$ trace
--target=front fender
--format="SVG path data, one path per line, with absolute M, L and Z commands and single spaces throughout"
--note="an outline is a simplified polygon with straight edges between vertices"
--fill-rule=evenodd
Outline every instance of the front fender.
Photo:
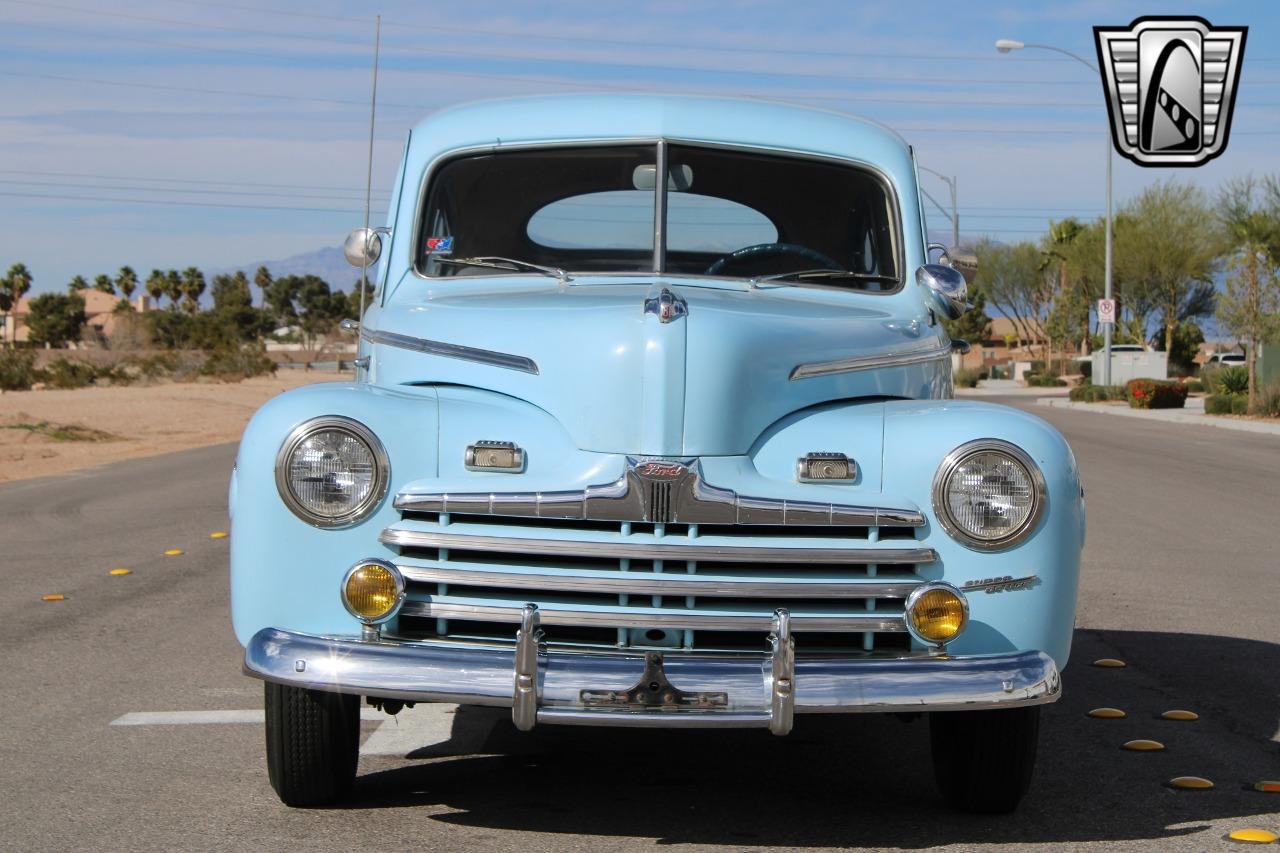
M 1016 409 L 973 401 L 938 400 L 934 401 L 893 401 L 885 404 L 883 458 L 884 491 L 912 496 L 922 508 L 928 521 L 923 537 L 938 553 L 940 560 L 923 570 L 924 575 L 963 587 L 966 582 L 1008 576 L 1019 578 L 1034 574 L 1038 580 L 1029 589 L 970 593 L 970 624 L 962 636 L 948 646 L 948 652 L 963 655 L 1037 649 L 1050 653 L 1061 670 L 1067 663 L 1074 623 L 1081 553 L 1086 532 L 1082 490 L 1075 458 L 1063 437 L 1044 420 Z M 1007 550 L 989 552 L 973 550 L 950 536 L 941 525 L 931 499 L 933 479 L 944 458 L 959 445 L 985 437 L 1005 440 L 1023 449 L 1040 468 L 1047 486 L 1047 506 L 1030 536 Z

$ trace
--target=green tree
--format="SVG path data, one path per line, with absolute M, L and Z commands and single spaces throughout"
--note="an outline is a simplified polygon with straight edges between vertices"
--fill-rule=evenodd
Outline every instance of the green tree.
M 88 289 L 89 285 L 85 278 L 81 275 L 77 275 L 68 283 L 67 288 L 69 293 L 80 293 Z
M 233 332 L 230 336 L 240 341 L 259 340 L 268 330 L 269 323 L 265 320 L 265 312 L 253 307 L 253 300 L 248 279 L 242 271 L 231 275 L 219 275 L 214 277 L 212 285 L 213 313 L 218 321 Z
M 317 338 L 331 332 L 346 312 L 347 308 L 345 294 L 339 292 L 335 294 L 326 281 L 314 275 L 298 277 L 295 291 L 298 305 L 301 310 L 300 323 L 304 336 L 313 348 Z
M 94 289 L 98 291 L 113 295 L 115 294 L 115 286 L 111 277 L 105 274 L 101 274 L 95 277 L 94 284 Z
M 1202 191 L 1193 185 L 1170 180 L 1149 187 L 1123 208 L 1126 219 L 1124 251 L 1116 254 L 1126 258 L 1127 292 L 1138 300 L 1147 300 L 1159 313 L 1164 333 L 1164 350 L 1173 349 L 1173 337 L 1178 323 L 1213 313 L 1214 293 L 1212 279 L 1219 266 L 1222 247 L 1221 237 L 1212 226 L 1213 214 Z
M 1172 349 L 1168 351 L 1168 366 L 1176 375 L 1190 375 L 1195 369 L 1194 359 L 1204 338 L 1203 332 L 1199 325 L 1191 321 L 1180 321 L 1174 329 Z M 1162 333 L 1154 336 L 1150 343 L 1156 351 L 1165 351 L 1165 338 Z
M 178 300 L 183 296 L 183 280 L 181 274 L 175 269 L 171 269 L 166 274 L 165 294 L 170 300 L 170 310 L 176 310 Z
M 134 270 L 130 267 L 126 265 L 121 267 L 118 272 L 116 279 L 116 287 L 121 296 L 127 300 L 131 298 L 137 287 L 138 283 L 138 278 Z
M 86 319 L 84 311 L 85 305 L 84 299 L 78 294 L 68 294 L 46 293 L 31 300 L 27 323 L 31 341 L 35 343 L 43 343 L 53 346 L 60 346 L 70 341 L 78 340 Z
M 160 301 L 166 292 L 167 286 L 167 281 L 164 272 L 158 269 L 153 269 L 149 275 L 145 283 L 145 289 L 147 293 L 151 298 L 156 308 L 160 306 Z
M 191 315 L 200 311 L 199 300 L 206 288 L 206 281 L 204 275 L 198 268 L 192 266 L 185 269 L 182 273 L 182 292 L 184 296 L 184 307 Z
M 21 300 L 31 288 L 33 281 L 32 275 L 25 264 L 19 262 L 12 265 L 9 269 L 2 283 L 4 292 L 8 295 L 11 309 L 16 311 Z M 11 345 L 16 341 L 16 322 L 13 322 L 9 340 Z
M 272 280 L 264 295 L 266 308 L 274 323 L 278 326 L 285 326 L 296 322 L 298 315 L 294 300 L 302 282 L 301 278 L 294 276 L 285 276 Z
M 1229 246 L 1228 271 L 1217 306 L 1217 317 L 1221 325 L 1245 343 L 1248 372 L 1248 405 L 1252 411 L 1257 403 L 1257 359 L 1259 347 L 1280 337 L 1280 286 L 1275 269 L 1280 262 L 1280 186 L 1274 177 L 1267 181 L 1265 199 L 1252 176 L 1229 182 L 1219 193 L 1217 216 Z
M 1010 321 L 1016 332 L 1018 344 L 1032 345 L 1041 343 L 1044 339 L 1041 319 L 1052 298 L 1052 288 L 1043 271 L 1043 259 L 1038 247 L 1028 242 L 1006 245 L 984 240 L 974 247 L 978 260 L 978 272 L 974 282 L 984 295 L 985 302 Z
M 273 280 L 270 272 L 266 266 L 259 266 L 254 276 L 254 283 L 260 289 L 262 296 L 262 307 L 266 309 L 267 305 L 268 292 L 272 285 Z

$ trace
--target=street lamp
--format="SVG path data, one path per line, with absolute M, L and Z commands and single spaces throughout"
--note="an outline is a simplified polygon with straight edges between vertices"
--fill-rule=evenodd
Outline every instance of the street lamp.
M 1112 193 L 1112 155 L 1113 149 L 1109 127 L 1105 139 L 1107 154 L 1106 204 L 1105 261 L 1105 275 L 1104 294 L 1106 299 L 1111 300 L 1113 294 L 1112 271 L 1112 242 L 1113 238 Z M 996 50 L 1005 54 L 1015 50 L 1027 48 L 1044 49 L 1065 55 L 1083 64 L 1096 74 L 1100 73 L 1097 67 L 1077 54 L 1054 46 L 1039 44 L 1026 44 L 1020 41 L 1009 39 L 998 39 L 995 43 Z M 1111 385 L 1111 357 L 1113 324 L 1104 323 L 1104 360 L 1102 378 L 1102 385 Z

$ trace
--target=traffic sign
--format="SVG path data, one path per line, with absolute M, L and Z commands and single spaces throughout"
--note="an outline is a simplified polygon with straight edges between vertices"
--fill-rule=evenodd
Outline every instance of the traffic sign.
M 1116 321 L 1116 299 L 1098 299 L 1097 306 L 1097 310 L 1098 320 L 1100 324 L 1110 324 L 1114 325 Z

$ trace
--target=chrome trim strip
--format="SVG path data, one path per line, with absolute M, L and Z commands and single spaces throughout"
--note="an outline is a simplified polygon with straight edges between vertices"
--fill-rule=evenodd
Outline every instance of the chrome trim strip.
M 892 582 L 850 579 L 832 580 L 781 580 L 759 581 L 720 575 L 683 575 L 634 572 L 575 570 L 557 570 L 555 574 L 541 574 L 509 572 L 478 565 L 461 568 L 406 565 L 402 563 L 397 568 L 407 581 L 419 583 L 440 583 L 482 587 L 563 592 L 596 592 L 649 595 L 769 598 L 773 597 L 906 599 L 924 580 L 896 581 Z
M 379 538 L 383 544 L 401 547 L 442 548 L 487 552 L 513 552 L 536 555 L 699 561 L 780 563 L 800 564 L 815 563 L 900 565 L 932 563 L 938 558 L 933 548 L 827 548 L 657 544 L 621 541 L 602 541 L 522 538 L 431 532 L 390 527 L 383 530 Z
M 775 614 L 737 615 L 692 610 L 621 606 L 610 608 L 586 609 L 570 605 L 546 604 L 537 608 L 538 624 L 588 627 L 665 628 L 710 631 L 759 631 L 763 634 L 775 628 Z M 525 607 L 451 602 L 437 597 L 429 601 L 409 600 L 401 607 L 400 616 L 467 620 L 521 624 Z M 789 618 L 794 631 L 904 633 L 906 629 L 902 614 L 813 615 L 795 614 Z
M 735 491 L 705 483 L 697 460 L 657 460 L 628 457 L 626 472 L 614 482 L 589 486 L 585 489 L 553 492 L 461 492 L 399 493 L 393 502 L 396 509 L 407 511 L 582 520 L 737 525 L 879 526 L 883 525 L 921 527 L 925 522 L 923 514 L 916 510 L 744 496 Z
M 674 728 L 687 729 L 710 728 L 767 728 L 771 718 L 769 713 L 722 711 L 671 711 L 667 710 L 647 712 L 552 707 L 538 709 L 537 722 L 541 724 L 631 728 Z
M 360 337 L 371 344 L 379 344 L 426 354 L 475 362 L 538 375 L 540 369 L 532 359 L 526 357 L 466 346 L 424 339 L 381 330 L 372 330 L 363 328 Z
M 800 364 L 793 368 L 789 378 L 793 381 L 803 379 L 844 373 L 925 363 L 951 357 L 951 347 L 949 342 L 927 348 L 880 355 L 863 356 L 830 361 Z
M 515 646 L 480 646 L 443 642 L 362 642 L 353 637 L 321 637 L 266 627 L 251 638 L 245 650 L 245 674 L 274 682 L 313 689 L 410 701 L 432 701 L 510 707 L 512 698 Z M 1043 652 L 1030 650 L 981 656 L 847 657 L 797 655 L 795 670 L 795 712 L 800 713 L 834 713 L 965 710 L 1045 704 L 1057 700 L 1062 686 L 1055 662 Z M 588 711 L 579 704 L 582 688 L 626 690 L 644 669 L 643 653 L 554 651 L 540 653 L 539 722 L 673 727 L 685 725 L 744 725 L 750 713 L 763 729 L 770 715 L 769 685 L 761 670 L 769 655 L 718 655 L 676 652 L 665 655 L 664 668 L 673 683 L 697 685 L 699 690 L 722 690 L 730 695 L 730 709 L 723 712 L 661 712 L 651 715 L 611 711 Z M 575 716 L 592 713 L 588 721 Z

